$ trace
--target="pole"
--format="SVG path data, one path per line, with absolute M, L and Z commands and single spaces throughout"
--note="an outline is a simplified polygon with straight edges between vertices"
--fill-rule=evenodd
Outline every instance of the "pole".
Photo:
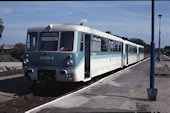
M 161 16 L 163 15 L 158 15 L 159 17 L 159 42 L 158 55 L 158 61 L 160 61 L 160 39 L 161 41 L 160 37 L 161 33 L 160 29 L 161 23 Z
M 152 19 L 151 17 L 152 21 L 151 19 L 152 24 L 151 31 L 151 54 L 150 69 L 150 88 L 147 89 L 148 95 L 148 100 L 153 101 L 157 100 L 156 99 L 157 91 L 158 90 L 154 88 L 154 84 L 155 74 L 155 50 L 154 35 L 154 0 L 152 0 Z

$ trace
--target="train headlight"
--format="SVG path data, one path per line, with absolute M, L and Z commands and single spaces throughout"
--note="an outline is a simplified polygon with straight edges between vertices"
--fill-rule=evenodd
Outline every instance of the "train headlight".
M 24 66 L 25 64 L 26 66 L 29 61 L 26 57 L 23 62 Z
M 71 66 L 73 64 L 73 60 L 69 59 L 71 60 L 68 60 L 66 64 L 69 66 Z

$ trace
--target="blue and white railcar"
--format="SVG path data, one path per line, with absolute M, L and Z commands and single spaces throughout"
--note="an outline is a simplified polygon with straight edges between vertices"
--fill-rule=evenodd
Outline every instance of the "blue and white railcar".
M 144 46 L 138 45 L 137 46 L 138 48 L 139 60 L 140 61 L 144 59 Z
M 125 40 L 124 42 L 125 46 L 124 44 L 125 52 L 125 57 L 126 61 L 125 59 L 125 65 L 133 64 L 134 63 L 138 61 L 138 57 L 137 44 L 133 43 L 129 41 Z
M 102 32 L 85 26 L 69 24 L 53 24 L 49 25 L 45 25 L 28 29 L 27 34 L 26 47 L 25 58 L 23 62 L 23 66 L 25 71 L 25 77 L 28 82 L 33 81 L 43 81 L 48 82 L 52 80 L 56 81 L 71 82 L 87 81 L 94 77 L 107 72 L 124 66 L 133 63 L 137 62 L 137 54 L 139 45 L 129 42 L 130 41 L 125 41 L 120 38 L 107 33 Z M 140 60 L 143 58 L 141 54 Z

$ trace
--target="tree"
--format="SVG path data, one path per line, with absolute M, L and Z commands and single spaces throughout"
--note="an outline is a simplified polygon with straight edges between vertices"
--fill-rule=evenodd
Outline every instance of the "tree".
M 130 40 L 130 41 L 140 45 L 143 45 L 144 47 L 145 43 L 143 40 L 136 38 L 132 38 L 128 40 Z
M 25 51 L 25 44 L 19 43 L 17 44 L 16 44 L 11 53 L 11 56 L 21 61 L 22 59 L 21 60 L 21 55 L 23 55 Z

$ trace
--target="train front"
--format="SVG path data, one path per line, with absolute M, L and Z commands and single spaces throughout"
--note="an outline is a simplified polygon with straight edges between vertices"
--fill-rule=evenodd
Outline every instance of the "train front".
M 24 56 L 23 65 L 24 70 L 25 74 L 25 78 L 28 85 L 31 85 L 36 82 L 37 83 L 50 83 L 54 81 L 72 82 L 75 81 L 76 77 L 74 76 L 76 72 L 75 71 L 76 64 L 77 64 L 75 59 L 77 57 L 75 48 L 77 47 L 75 46 L 74 46 L 76 34 L 74 31 L 64 30 L 58 28 L 56 29 L 55 30 L 54 26 L 47 26 L 43 27 L 40 27 L 29 29 L 27 33 L 26 46 L 26 51 Z

